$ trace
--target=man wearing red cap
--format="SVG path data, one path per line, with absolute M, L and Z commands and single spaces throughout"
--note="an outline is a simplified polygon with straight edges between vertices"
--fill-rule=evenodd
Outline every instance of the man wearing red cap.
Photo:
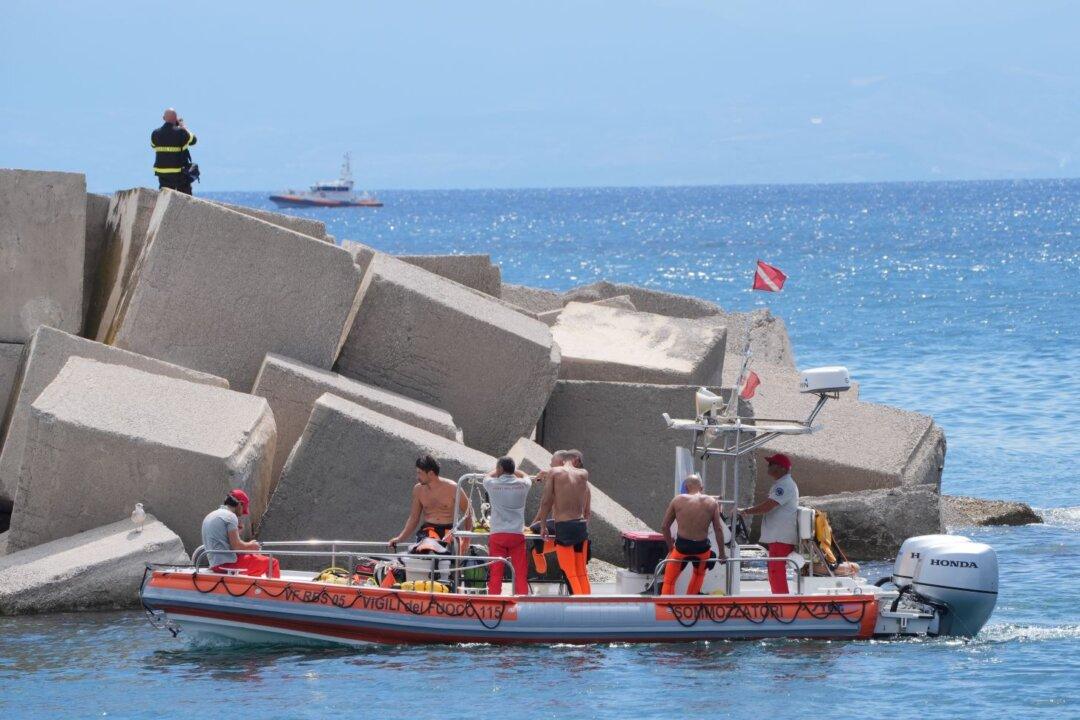
M 276 578 L 280 576 L 279 561 L 260 554 L 236 551 L 256 551 L 261 548 L 257 541 L 245 541 L 240 538 L 239 529 L 240 517 L 249 515 L 250 498 L 243 489 L 235 489 L 230 492 L 221 506 L 207 515 L 202 523 L 202 539 L 212 572 L 223 572 L 229 570 L 237 570 L 244 575 Z
M 774 480 L 767 499 L 758 504 L 740 511 L 744 515 L 763 515 L 759 542 L 768 549 L 769 558 L 785 558 L 796 549 L 798 538 L 797 518 L 799 491 L 790 473 L 792 462 L 785 454 L 775 454 L 764 459 L 768 463 L 767 474 Z M 789 592 L 787 578 L 787 563 L 781 559 L 767 562 L 769 583 L 773 594 L 785 594 Z

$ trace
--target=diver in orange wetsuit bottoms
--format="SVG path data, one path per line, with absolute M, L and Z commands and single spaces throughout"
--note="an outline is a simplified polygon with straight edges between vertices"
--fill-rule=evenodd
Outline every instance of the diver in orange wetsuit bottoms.
M 590 492 L 588 480 L 588 471 L 584 469 L 580 452 L 561 450 L 552 455 L 551 468 L 538 474 L 537 479 L 544 483 L 542 499 L 534 523 L 539 523 L 542 537 L 546 542 L 549 537 L 549 529 L 546 521 L 549 516 L 554 518 L 555 550 L 561 569 L 566 576 L 572 595 L 586 595 L 592 593 L 587 573 L 588 541 L 587 524 L 590 512 Z
M 723 543 L 724 535 L 719 504 L 716 499 L 703 493 L 703 484 L 699 475 L 691 474 L 686 479 L 684 485 L 686 492 L 675 497 L 669 505 L 662 522 L 662 532 L 670 550 L 665 570 L 661 595 L 672 595 L 675 591 L 675 585 L 687 562 L 693 562 L 694 570 L 686 594 L 695 595 L 700 593 L 713 553 L 708 536 L 709 526 L 713 527 L 720 551 L 720 558 L 724 558 Z M 670 529 L 675 521 L 678 525 L 678 535 L 674 540 Z

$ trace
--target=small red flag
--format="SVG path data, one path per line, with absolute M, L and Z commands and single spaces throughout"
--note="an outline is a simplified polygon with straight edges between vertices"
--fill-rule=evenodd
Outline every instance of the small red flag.
M 777 292 L 782 289 L 787 277 L 781 270 L 762 261 L 758 260 L 757 267 L 752 289 L 769 292 Z
M 750 399 L 754 396 L 756 389 L 761 383 L 759 376 L 753 371 L 750 372 L 744 383 L 743 387 L 740 393 L 740 397 L 744 399 Z

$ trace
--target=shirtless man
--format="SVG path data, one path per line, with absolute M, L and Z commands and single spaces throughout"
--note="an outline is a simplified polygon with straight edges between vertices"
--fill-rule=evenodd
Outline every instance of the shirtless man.
M 580 450 L 561 450 L 552 455 L 551 468 L 538 474 L 537 478 L 544 486 L 540 506 L 533 523 L 539 523 L 543 540 L 547 540 L 549 533 L 546 519 L 553 516 L 555 535 L 555 550 L 561 568 L 566 577 L 573 595 L 586 595 L 592 593 L 587 573 L 588 541 L 587 521 L 590 514 L 591 495 L 588 480 L 588 471 L 584 469 Z
M 411 512 L 401 532 L 388 541 L 392 549 L 420 527 L 416 534 L 416 542 L 430 538 L 444 544 L 448 541 L 453 522 L 455 497 L 464 520 L 463 530 L 472 530 L 472 515 L 467 496 L 459 491 L 457 483 L 439 475 L 441 469 L 439 463 L 430 455 L 424 454 L 416 460 L 416 483 L 412 491 Z
M 686 492 L 675 497 L 669 505 L 662 522 L 662 532 L 670 550 L 665 568 L 661 595 L 672 595 L 675 591 L 675 585 L 689 559 L 694 565 L 693 575 L 687 589 L 688 596 L 700 594 L 712 553 L 708 535 L 710 524 L 714 530 L 720 551 L 719 558 L 724 559 L 723 541 L 724 533 L 718 500 L 703 493 L 703 482 L 697 474 L 691 474 L 686 479 L 684 485 Z M 673 539 L 671 529 L 673 522 L 678 523 L 678 537 Z

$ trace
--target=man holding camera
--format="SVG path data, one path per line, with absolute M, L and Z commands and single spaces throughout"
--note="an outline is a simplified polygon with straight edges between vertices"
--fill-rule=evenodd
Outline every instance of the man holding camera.
M 163 115 L 164 124 L 151 133 L 151 142 L 155 155 L 154 171 L 159 181 L 159 188 L 169 188 L 190 195 L 192 194 L 192 181 L 198 178 L 197 165 L 192 165 L 189 147 L 197 143 L 196 135 L 185 127 L 183 119 L 178 117 L 175 109 L 167 108 Z

